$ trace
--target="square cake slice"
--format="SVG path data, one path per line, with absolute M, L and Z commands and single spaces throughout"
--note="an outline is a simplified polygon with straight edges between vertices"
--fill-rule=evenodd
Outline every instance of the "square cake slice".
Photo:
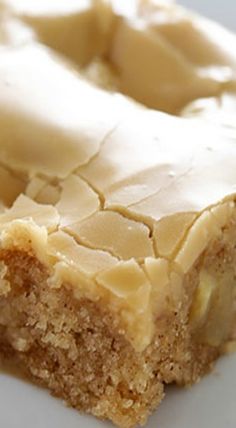
M 232 57 L 212 48 L 212 61 L 219 58 L 217 74 L 204 63 L 205 34 L 200 26 L 193 29 L 194 34 L 204 34 L 198 41 L 198 57 L 195 63 L 183 41 L 183 26 L 190 32 L 190 24 L 186 15 L 177 14 L 179 19 L 154 31 L 152 17 L 165 10 L 161 16 L 170 19 L 172 6 L 162 3 L 156 11 L 156 2 L 140 2 L 144 21 L 150 27 L 136 26 L 142 17 L 126 18 L 97 1 L 87 10 L 88 2 L 82 2 L 75 17 L 73 8 L 67 12 L 65 22 L 62 18 L 65 4 L 58 15 L 40 10 L 34 17 L 13 7 L 16 1 L 10 0 L 14 10 L 5 15 L 36 33 L 23 43 L 1 44 L 0 56 L 0 355 L 13 362 L 35 382 L 46 387 L 55 395 L 64 399 L 69 405 L 103 419 L 109 419 L 119 427 L 128 428 L 144 424 L 150 414 L 163 399 L 165 384 L 191 385 L 208 371 L 229 342 L 235 338 L 236 264 L 236 210 L 235 203 L 236 167 L 235 125 L 229 112 L 222 116 L 219 99 L 214 98 L 214 121 L 195 117 L 197 103 L 185 109 L 185 119 L 150 109 L 115 91 L 102 90 L 85 78 L 86 70 L 79 71 L 68 59 L 95 66 L 100 61 L 105 81 L 115 80 L 119 90 L 152 107 L 175 112 L 188 102 L 203 96 L 217 97 L 227 89 L 232 106 L 236 105 L 233 93 L 234 66 Z M 86 40 L 82 57 L 73 44 L 65 60 L 45 44 L 64 54 L 67 46 L 58 43 L 61 25 L 68 34 L 76 32 L 77 19 Z M 179 70 L 172 85 L 173 74 L 152 74 L 149 62 L 142 69 L 137 66 L 145 57 L 162 59 L 163 70 Z M 94 20 L 106 11 L 106 21 L 100 20 L 98 26 L 100 38 L 90 51 Z M 175 30 L 180 36 L 182 55 L 176 54 Z M 130 52 L 137 52 L 137 43 L 143 47 L 132 64 Z M 158 92 L 154 91 L 153 75 L 160 79 Z M 134 65 L 138 71 L 133 82 L 129 74 Z M 227 61 L 231 72 L 229 80 L 224 66 Z M 91 63 L 95 50 L 100 59 Z M 152 98 L 144 98 L 150 89 Z M 182 88 L 188 80 L 186 94 Z

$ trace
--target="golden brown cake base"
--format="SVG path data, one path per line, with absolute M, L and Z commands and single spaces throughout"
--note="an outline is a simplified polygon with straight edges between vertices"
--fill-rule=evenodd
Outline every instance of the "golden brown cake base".
M 54 288 L 47 283 L 48 273 L 34 256 L 15 250 L 1 250 L 0 258 L 8 268 L 7 278 L 12 286 L 9 296 L 0 298 L 0 352 L 9 359 L 17 358 L 18 362 L 34 381 L 48 387 L 55 395 L 64 399 L 72 406 L 93 414 L 101 418 L 108 418 L 121 427 L 128 428 L 145 423 L 147 416 L 160 402 L 164 395 L 164 385 L 173 382 L 182 385 L 194 383 L 212 367 L 212 363 L 221 352 L 220 346 L 208 346 L 200 330 L 192 334 L 189 324 L 189 313 L 195 290 L 199 282 L 199 273 L 203 267 L 209 271 L 213 270 L 221 275 L 228 275 L 236 267 L 236 234 L 235 223 L 225 230 L 220 240 L 212 242 L 207 251 L 202 254 L 184 281 L 185 303 L 179 311 L 169 312 L 167 316 L 156 320 L 156 333 L 150 346 L 142 353 L 135 352 L 122 333 L 116 320 L 102 305 L 101 301 L 97 303 L 84 298 L 76 299 L 72 296 L 69 283 L 59 288 Z M 205 331 L 214 318 L 214 308 L 211 308 L 208 319 L 201 331 Z M 230 330 L 225 333 L 225 342 L 230 337 Z

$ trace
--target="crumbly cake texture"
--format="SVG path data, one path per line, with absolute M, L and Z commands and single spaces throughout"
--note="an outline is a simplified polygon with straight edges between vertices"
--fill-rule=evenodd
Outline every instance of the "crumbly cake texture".
M 165 384 L 189 385 L 199 380 L 212 366 L 216 359 L 235 338 L 236 264 L 236 210 L 235 205 L 236 167 L 235 89 L 236 73 L 235 36 L 218 25 L 191 13 L 171 2 L 163 1 L 117 1 L 61 0 L 56 2 L 23 0 L 1 0 L 0 5 L 0 332 L 0 354 L 13 361 L 37 383 L 45 386 L 72 406 L 104 419 L 109 419 L 122 428 L 145 424 L 148 416 L 163 399 Z

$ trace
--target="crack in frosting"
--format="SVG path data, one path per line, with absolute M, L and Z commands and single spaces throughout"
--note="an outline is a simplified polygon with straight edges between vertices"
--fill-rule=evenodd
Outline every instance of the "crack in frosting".
M 9 0 L 1 2 L 4 12 L 0 20 L 0 234 L 1 248 L 19 248 L 33 253 L 47 266 L 50 273 L 49 285 L 53 287 L 69 284 L 77 297 L 84 295 L 107 303 L 121 318 L 128 338 L 137 350 L 143 350 L 152 340 L 154 319 L 162 316 L 167 299 L 175 307 L 182 299 L 182 279 L 212 240 L 220 236 L 222 230 L 235 216 L 236 173 L 235 166 L 236 153 L 234 115 L 236 107 L 235 87 L 235 35 L 175 5 L 164 2 L 133 1 L 128 11 L 116 0 L 109 5 L 101 0 L 68 2 L 63 0 L 49 6 L 47 2 Z M 149 109 L 146 105 L 172 113 L 181 110 L 181 118 Z M 195 40 L 196 50 L 186 44 L 186 33 Z M 64 31 L 68 35 L 67 44 L 59 37 Z M 119 94 L 117 90 L 128 94 L 133 100 Z

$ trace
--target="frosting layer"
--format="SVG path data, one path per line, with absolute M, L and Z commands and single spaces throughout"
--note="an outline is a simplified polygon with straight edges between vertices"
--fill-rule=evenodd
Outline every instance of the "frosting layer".
M 132 2 L 127 9 L 115 0 L 111 5 L 101 1 L 61 1 L 56 3 L 9 0 L 1 3 L 3 12 L 0 28 L 0 221 L 1 243 L 3 248 L 17 247 L 26 251 L 34 251 L 51 273 L 50 285 L 56 287 L 69 283 L 77 297 L 84 295 L 108 305 L 120 319 L 123 331 L 136 349 L 141 351 L 151 342 L 155 319 L 162 316 L 166 300 L 181 302 L 183 276 L 188 273 L 201 254 L 235 216 L 236 171 L 235 166 L 236 149 L 235 102 L 234 86 L 236 56 L 232 48 L 235 36 L 218 26 L 167 2 Z M 145 107 L 147 106 L 172 112 L 181 111 L 181 116 L 177 117 Z M 194 41 L 195 50 L 186 45 L 186 35 Z M 119 94 L 117 90 L 126 93 L 145 105 Z M 96 82 L 108 90 L 98 89 Z

